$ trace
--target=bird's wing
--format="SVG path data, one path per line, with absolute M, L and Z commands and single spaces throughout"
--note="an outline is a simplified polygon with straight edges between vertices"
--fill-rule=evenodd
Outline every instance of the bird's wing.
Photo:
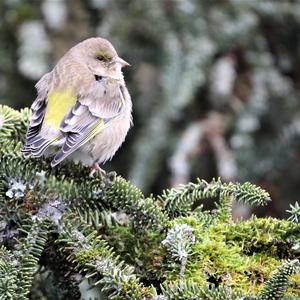
M 47 148 L 52 144 L 56 142 L 61 138 L 60 125 L 66 115 L 74 105 L 76 103 L 77 99 L 73 88 L 68 87 L 63 90 L 62 88 L 53 88 L 55 81 L 52 73 L 47 73 L 36 85 L 38 96 L 31 106 L 32 114 L 26 137 L 26 143 L 22 150 L 25 155 L 33 155 L 34 157 L 38 157 L 42 156 Z
M 57 165 L 64 159 L 80 147 L 92 139 L 105 128 L 109 121 L 120 113 L 125 108 L 124 88 L 118 84 L 109 88 L 100 82 L 93 81 L 88 85 L 83 85 L 84 88 L 80 91 L 75 104 L 63 120 L 60 126 L 60 130 L 64 133 L 64 143 L 60 150 L 56 154 L 51 164 L 53 166 Z
M 47 100 L 48 88 L 50 73 L 46 73 L 40 80 L 36 85 L 37 93 L 37 97 L 33 103 L 31 107 L 31 116 L 29 125 L 26 136 L 26 141 L 22 151 L 25 155 L 32 154 L 32 150 L 37 149 L 35 146 L 39 145 L 38 148 L 39 150 L 49 140 L 43 138 L 39 135 L 43 122 L 46 110 L 47 104 Z

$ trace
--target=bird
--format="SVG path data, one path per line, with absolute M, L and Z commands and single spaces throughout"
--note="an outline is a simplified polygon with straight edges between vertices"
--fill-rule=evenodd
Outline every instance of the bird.
M 99 165 L 111 159 L 124 141 L 127 134 L 132 124 L 132 101 L 124 80 L 122 68 L 129 65 L 126 61 L 119 57 L 113 45 L 106 39 L 99 37 L 94 37 L 85 40 L 72 47 L 56 64 L 53 70 L 43 76 L 36 84 L 37 96 L 31 106 L 31 115 L 22 152 L 25 156 L 39 158 L 43 156 L 53 158 L 50 163 L 53 168 L 65 160 L 74 160 L 92 168 L 92 172 L 97 171 L 104 172 Z

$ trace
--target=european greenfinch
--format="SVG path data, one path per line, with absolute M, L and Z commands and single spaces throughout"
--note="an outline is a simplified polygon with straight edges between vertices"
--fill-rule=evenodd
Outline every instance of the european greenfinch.
M 52 156 L 51 167 L 55 166 L 67 158 L 81 162 L 101 171 L 99 164 L 111 159 L 123 142 L 132 123 L 132 102 L 123 78 L 122 67 L 129 65 L 126 61 L 120 58 L 111 43 L 105 39 L 98 37 L 85 40 L 72 48 L 60 59 L 52 71 L 44 75 L 36 85 L 37 97 L 31 107 L 32 113 L 26 137 L 26 143 L 22 150 L 23 154 L 35 157 Z

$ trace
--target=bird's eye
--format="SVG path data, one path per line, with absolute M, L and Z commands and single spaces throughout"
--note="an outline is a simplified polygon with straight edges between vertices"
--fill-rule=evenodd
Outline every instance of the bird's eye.
M 99 61 L 100 62 L 105 62 L 105 63 L 109 61 L 110 61 L 111 58 L 109 54 L 105 52 L 101 51 L 96 53 L 95 54 L 95 59 Z
M 106 61 L 105 57 L 103 56 L 98 56 L 96 58 L 98 61 L 102 61 L 100 62 Z

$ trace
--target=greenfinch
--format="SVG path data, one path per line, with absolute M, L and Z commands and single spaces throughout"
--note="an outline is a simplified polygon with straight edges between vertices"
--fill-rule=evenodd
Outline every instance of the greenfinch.
M 31 107 L 32 113 L 26 137 L 26 141 L 22 151 L 27 156 L 37 157 L 46 156 L 52 156 L 51 167 L 55 166 L 66 159 L 71 159 L 93 167 L 101 171 L 99 164 L 112 158 L 125 139 L 132 122 L 132 102 L 123 78 L 122 67 L 129 65 L 126 61 L 120 58 L 111 43 L 105 39 L 98 37 L 87 39 L 70 49 L 58 62 L 52 71 L 44 75 L 36 85 L 37 97 Z

